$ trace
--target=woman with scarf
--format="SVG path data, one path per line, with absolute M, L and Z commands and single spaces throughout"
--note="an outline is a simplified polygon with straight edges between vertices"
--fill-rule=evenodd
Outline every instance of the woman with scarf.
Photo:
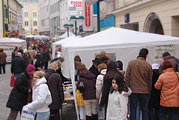
M 6 106 L 11 109 L 10 113 L 8 117 L 8 120 L 16 120 L 16 118 L 18 114 L 19 110 L 21 112 L 22 109 L 24 105 L 26 105 L 28 101 L 28 93 L 31 93 L 32 83 L 32 77 L 35 70 L 35 66 L 34 66 L 31 64 L 30 63 L 27 67 L 27 69 L 17 77 L 14 88 L 12 90 L 9 96 L 9 98 Z

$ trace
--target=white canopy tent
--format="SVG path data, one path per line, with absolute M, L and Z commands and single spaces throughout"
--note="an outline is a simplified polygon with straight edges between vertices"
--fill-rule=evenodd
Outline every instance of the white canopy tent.
M 4 49 L 4 53 L 5 51 L 7 55 L 6 61 L 7 59 L 7 62 L 11 62 L 11 57 L 12 51 L 13 51 L 15 47 L 22 47 L 25 51 L 26 47 L 26 41 L 21 39 L 15 38 L 4 38 L 0 39 L 0 48 L 3 48 Z
M 57 41 L 63 39 L 68 38 L 68 33 L 66 32 L 60 36 L 56 37 L 56 39 Z M 69 37 L 75 36 L 75 34 L 73 34 L 73 33 L 69 31 Z
M 74 65 L 74 59 L 75 55 L 79 55 L 81 57 L 82 61 L 88 68 L 92 65 L 92 61 L 95 57 L 96 53 L 97 55 L 102 50 L 106 51 L 106 53 L 108 53 L 117 60 L 122 60 L 124 64 L 124 68 L 126 68 L 129 61 L 136 58 L 140 49 L 144 47 L 148 48 L 149 50 L 149 54 L 147 60 L 150 63 L 159 63 L 161 60 L 161 54 L 165 51 L 169 50 L 168 51 L 172 53 L 172 55 L 179 57 L 178 54 L 176 54 L 179 49 L 179 39 L 178 37 L 174 37 L 162 35 L 152 34 L 151 33 L 137 32 L 135 31 L 112 27 L 112 28 L 106 30 L 83 38 L 77 39 L 76 41 L 72 41 L 68 43 L 63 44 L 62 47 L 62 55 L 66 58 L 63 64 L 63 72 L 65 76 L 71 77 L 72 81 L 73 88 L 73 92 L 75 93 L 75 89 L 74 72 L 75 74 Z
M 74 40 L 78 39 L 81 37 L 72 36 L 70 37 L 68 37 L 68 38 L 57 41 L 52 44 L 52 58 L 55 58 L 55 54 L 56 50 L 57 47 L 61 47 L 62 44 L 67 43 Z

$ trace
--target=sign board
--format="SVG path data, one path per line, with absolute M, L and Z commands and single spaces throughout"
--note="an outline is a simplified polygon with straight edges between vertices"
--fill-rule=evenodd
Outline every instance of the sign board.
M 165 52 L 169 52 L 172 56 L 176 56 L 175 50 L 175 46 L 173 45 L 162 45 L 160 46 L 155 46 L 154 49 L 154 63 L 158 63 L 159 64 L 163 61 L 162 54 Z
M 82 0 L 69 0 L 68 6 L 69 8 L 69 15 L 72 16 L 81 16 L 83 13 Z
M 84 7 L 84 19 L 85 17 L 84 21 L 84 25 L 83 23 L 84 29 L 84 31 L 92 31 L 93 30 L 92 25 L 92 16 L 93 18 L 92 13 L 93 15 L 92 10 L 93 10 L 91 5 L 90 5 L 84 1 L 83 5 Z

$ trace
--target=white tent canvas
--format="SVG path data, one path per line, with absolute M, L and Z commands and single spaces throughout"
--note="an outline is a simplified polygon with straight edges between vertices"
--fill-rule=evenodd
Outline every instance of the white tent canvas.
M 60 40 L 63 39 L 68 38 L 68 33 L 66 32 L 60 36 L 57 37 L 56 40 Z M 73 34 L 73 33 L 69 31 L 69 37 L 75 36 L 75 34 Z
M 79 55 L 81 57 L 82 61 L 88 68 L 92 65 L 92 61 L 95 57 L 95 55 L 100 53 L 101 49 L 102 50 L 106 51 L 106 53 L 111 54 L 116 60 L 120 60 L 123 61 L 124 65 L 124 70 L 127 66 L 127 63 L 131 60 L 136 58 L 140 49 L 144 47 L 148 48 L 149 50 L 149 54 L 147 60 L 150 63 L 157 63 L 161 62 L 161 55 L 163 52 L 168 50 L 170 52 L 174 55 L 178 57 L 177 51 L 179 50 L 179 39 L 178 37 L 174 37 L 162 35 L 140 32 L 118 28 L 113 27 L 107 30 L 76 40 L 62 45 L 62 55 L 67 57 L 69 59 L 65 59 L 63 71 L 64 73 L 67 77 L 71 76 L 73 86 L 75 91 L 74 72 L 75 74 L 74 65 L 74 59 L 75 55 Z
M 81 37 L 72 36 L 70 37 L 68 37 L 68 38 L 57 41 L 52 44 L 52 58 L 56 58 L 55 57 L 56 48 L 61 47 L 62 44 L 67 43 L 74 40 L 78 39 Z
M 0 48 L 3 48 L 4 49 L 4 53 L 5 51 L 7 55 L 6 61 L 7 59 L 7 62 L 11 62 L 11 57 L 12 51 L 13 51 L 15 47 L 23 47 L 21 48 L 26 49 L 26 41 L 21 39 L 15 38 L 4 38 L 0 39 Z

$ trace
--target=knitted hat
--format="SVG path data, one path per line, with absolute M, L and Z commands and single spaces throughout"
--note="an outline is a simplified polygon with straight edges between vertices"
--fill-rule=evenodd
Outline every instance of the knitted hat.
M 172 68 L 172 65 L 170 61 L 165 60 L 162 64 L 162 69 L 164 70 L 168 68 Z
M 27 67 L 27 72 L 29 73 L 33 71 L 35 71 L 35 66 L 31 64 L 30 63 Z

